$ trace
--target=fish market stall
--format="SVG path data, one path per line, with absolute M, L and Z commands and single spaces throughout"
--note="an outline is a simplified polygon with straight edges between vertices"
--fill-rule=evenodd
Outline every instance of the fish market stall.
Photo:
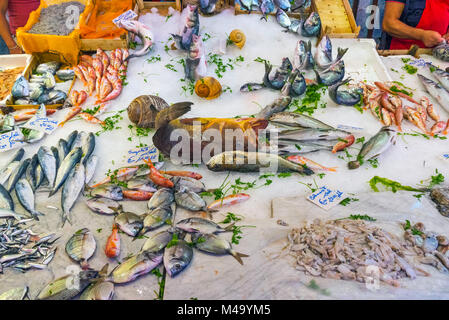
M 447 202 L 435 192 L 449 177 L 448 157 L 449 145 L 445 133 L 449 113 L 424 88 L 417 73 L 438 82 L 431 71 L 445 70 L 449 63 L 423 54 L 419 60 L 409 56 L 379 57 L 372 39 L 324 38 L 318 45 L 314 23 L 300 28 L 294 17 L 269 15 L 266 22 L 257 14 L 235 15 L 233 7 L 212 16 L 200 15 L 190 5 L 181 13 L 171 8 L 165 17 L 155 11 L 121 23 L 123 28 L 141 37 L 137 47 L 82 53 L 72 69 L 76 77 L 65 106 L 50 115 L 42 104 L 32 115 L 17 110 L 1 120 L 11 128 L 8 132 L 21 131 L 24 137 L 0 142 L 0 154 L 1 182 L 0 195 L 0 265 L 0 294 L 7 291 L 16 299 L 23 298 L 25 286 L 31 299 L 344 299 L 449 299 L 446 251 L 449 244 Z M 191 164 L 171 162 L 168 156 L 174 147 L 167 137 L 177 129 L 194 130 L 190 124 L 196 119 L 203 128 L 231 129 L 247 132 L 248 146 L 256 139 L 261 154 L 229 150 L 230 157 L 263 160 L 276 159 L 280 172 L 270 172 L 243 166 L 224 166 L 219 162 L 228 154 L 216 153 L 211 159 Z M 410 100 L 428 98 L 423 128 L 421 110 Z M 44 118 L 49 128 L 29 138 L 36 128 L 32 123 Z M 79 275 L 80 287 L 68 287 L 66 279 Z M 262 133 L 264 128 L 273 129 L 263 139 L 252 133 Z M 102 278 L 92 286 L 89 280 Z

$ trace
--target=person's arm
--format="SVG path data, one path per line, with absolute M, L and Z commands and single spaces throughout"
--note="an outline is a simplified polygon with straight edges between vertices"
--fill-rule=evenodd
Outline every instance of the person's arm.
M 402 13 L 404 9 L 404 4 L 400 2 L 391 1 L 387 1 L 385 6 L 384 17 L 382 25 L 383 30 L 388 33 L 392 36 L 397 38 L 418 40 L 423 42 L 426 47 L 433 47 L 437 45 L 444 40 L 442 36 L 437 32 L 430 30 L 426 30 L 418 28 L 411 27 L 399 20 Z
M 8 0 L 0 0 L 0 36 L 2 37 L 6 44 L 11 54 L 23 53 L 21 49 L 16 43 L 12 37 L 10 31 L 8 22 L 6 18 L 6 14 L 8 6 Z

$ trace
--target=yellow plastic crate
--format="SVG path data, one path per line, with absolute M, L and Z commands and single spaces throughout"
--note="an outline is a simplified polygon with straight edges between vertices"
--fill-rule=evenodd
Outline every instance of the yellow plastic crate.
M 73 1 L 74 0 L 41 0 L 39 8 L 31 13 L 26 25 L 24 27 L 17 29 L 17 39 L 19 44 L 27 54 L 49 52 L 58 54 L 61 56 L 61 60 L 69 64 L 74 65 L 78 64 L 78 56 L 81 47 L 79 33 L 79 26 L 86 22 L 94 6 L 91 0 L 75 0 L 86 6 L 79 18 L 78 24 L 72 32 L 68 36 L 64 36 L 40 34 L 32 34 L 27 32 L 37 21 L 38 23 L 42 8 L 61 3 Z

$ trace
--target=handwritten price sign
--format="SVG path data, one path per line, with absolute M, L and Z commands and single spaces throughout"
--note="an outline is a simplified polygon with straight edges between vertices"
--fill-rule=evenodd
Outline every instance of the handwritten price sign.
M 45 117 L 36 117 L 36 116 L 31 119 L 30 120 L 24 127 L 31 129 L 32 129 L 45 132 L 47 134 L 51 134 L 57 127 L 59 123 L 57 120 Z
M 149 159 L 153 162 L 158 162 L 159 156 L 159 152 L 157 148 L 153 146 L 146 146 L 148 147 L 143 147 L 135 149 L 129 150 L 127 156 L 127 164 L 139 164 L 145 162 L 142 160 L 146 160 Z
M 325 186 L 321 187 L 306 198 L 313 203 L 326 210 L 328 210 L 338 204 L 342 199 L 344 193 L 343 192 L 338 190 L 334 191 L 330 189 Z
M 137 17 L 137 14 L 132 10 L 128 10 L 116 18 L 112 20 L 115 25 L 120 28 L 121 28 L 120 22 L 126 20 L 131 20 Z
M 22 140 L 24 136 L 23 135 L 20 129 L 16 129 L 16 130 L 8 132 L 9 133 L 0 134 L 0 152 L 2 152 L 10 150 L 21 146 L 26 143 L 19 141 L 16 140 Z

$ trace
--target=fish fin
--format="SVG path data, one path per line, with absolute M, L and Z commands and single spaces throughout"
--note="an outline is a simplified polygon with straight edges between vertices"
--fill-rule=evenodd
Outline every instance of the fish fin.
M 244 257 L 249 257 L 249 255 L 243 254 L 235 251 L 231 249 L 230 252 L 231 255 L 242 265 L 243 265 L 243 262 L 241 258 Z
M 178 118 L 191 110 L 191 105 L 194 103 L 190 102 L 181 102 L 174 104 L 162 110 L 156 115 L 155 124 L 155 128 L 156 130 L 166 125 L 171 121 Z
M 339 167 L 328 167 L 327 170 L 333 172 L 337 172 L 337 168 Z
M 338 50 L 337 57 L 336 61 L 337 60 L 339 60 L 345 55 L 349 48 L 345 48 L 343 49 L 339 47 L 337 50 Z
M 230 232 L 233 231 L 235 223 L 234 221 L 233 223 L 232 223 L 224 228 L 224 229 L 226 232 Z
M 107 275 L 108 271 L 109 263 L 106 263 L 99 272 L 100 277 L 103 278 Z

